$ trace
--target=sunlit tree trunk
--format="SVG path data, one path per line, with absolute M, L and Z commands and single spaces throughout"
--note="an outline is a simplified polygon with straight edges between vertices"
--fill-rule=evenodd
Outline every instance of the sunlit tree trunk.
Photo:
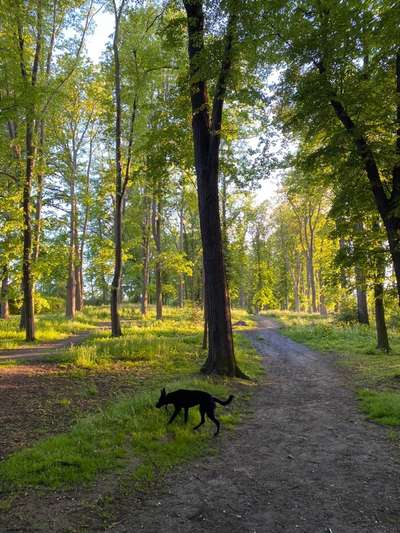
M 114 13 L 115 17 L 115 26 L 113 44 L 114 74 L 115 119 L 115 197 L 114 220 L 114 274 L 111 286 L 111 328 L 113 337 L 117 337 L 122 335 L 119 306 L 122 276 L 122 217 L 123 191 L 122 161 L 121 144 L 121 119 L 122 115 L 121 92 L 121 80 L 119 50 L 119 31 L 124 2 L 123 0 L 117 10 L 116 1 L 113 0 Z
M 9 283 L 8 272 L 8 268 L 4 266 L 3 270 L 1 283 L 0 314 L 0 319 L 6 320 L 9 319 L 9 310 L 8 291 Z
M 161 245 L 161 203 L 158 192 L 154 197 L 152 207 L 152 229 L 156 252 L 155 276 L 156 284 L 156 319 L 161 321 L 163 313 L 162 277 L 161 252 L 162 252 Z
M 70 178 L 70 221 L 69 244 L 68 271 L 67 291 L 66 300 L 66 317 L 69 319 L 74 319 L 76 314 L 76 259 L 75 255 L 76 251 L 76 245 L 75 241 L 76 233 L 76 205 L 75 182 L 75 164 Z
M 146 316 L 148 311 L 148 296 L 149 288 L 150 266 L 150 246 L 151 224 L 151 203 L 149 199 L 147 190 L 145 188 L 144 193 L 143 205 L 144 207 L 143 211 L 142 234 L 142 254 L 143 258 L 142 275 L 142 284 L 141 307 L 141 312 L 143 316 Z
M 183 255 L 184 249 L 184 186 L 182 182 L 181 203 L 179 213 L 179 250 Z M 179 276 L 178 304 L 180 308 L 184 308 L 185 288 L 185 283 L 184 274 L 180 271 Z

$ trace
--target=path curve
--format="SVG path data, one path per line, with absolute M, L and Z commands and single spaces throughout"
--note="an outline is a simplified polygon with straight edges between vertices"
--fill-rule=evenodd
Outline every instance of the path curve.
M 368 422 L 358 410 L 354 396 L 346 382 L 343 372 L 339 371 L 329 359 L 279 334 L 278 327 L 272 320 L 261 321 L 259 329 L 246 333 L 263 356 L 267 371 L 266 379 L 253 398 L 253 415 L 229 436 L 221 434 L 220 454 L 193 463 L 177 470 L 169 476 L 158 492 L 139 498 L 127 497 L 120 521 L 106 531 L 125 533 L 136 531 L 174 533 L 214 532 L 223 533 L 279 533 L 284 532 L 325 533 L 400 533 L 400 464 L 398 450 L 388 441 L 386 428 Z
M 97 324 L 96 328 L 78 333 L 59 340 L 39 343 L 29 347 L 23 346 L 11 349 L 0 350 L 0 360 L 40 360 L 49 355 L 82 343 L 90 337 L 99 331 L 110 328 L 111 324 L 110 322 L 102 322 Z

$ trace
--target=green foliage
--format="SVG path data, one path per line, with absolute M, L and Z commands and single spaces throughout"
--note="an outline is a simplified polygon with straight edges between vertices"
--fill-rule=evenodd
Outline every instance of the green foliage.
M 70 335 L 94 329 L 97 319 L 94 320 L 85 314 L 79 314 L 74 321 L 66 320 L 63 313 L 45 313 L 37 317 L 37 342 L 49 342 L 67 338 Z M 19 329 L 19 317 L 15 316 L 7 320 L 0 320 L 0 349 L 12 349 L 25 344 L 25 335 L 23 331 Z

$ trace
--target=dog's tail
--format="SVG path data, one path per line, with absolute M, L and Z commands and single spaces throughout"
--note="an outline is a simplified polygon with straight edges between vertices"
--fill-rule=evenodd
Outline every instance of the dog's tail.
M 220 404 L 225 406 L 229 404 L 234 398 L 233 394 L 232 396 L 231 394 L 228 399 L 224 401 L 217 398 L 213 397 L 213 400 Z

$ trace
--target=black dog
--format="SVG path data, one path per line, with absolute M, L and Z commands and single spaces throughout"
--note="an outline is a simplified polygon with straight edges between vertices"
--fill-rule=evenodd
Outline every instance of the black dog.
M 168 423 L 169 424 L 174 420 L 183 407 L 184 411 L 184 421 L 187 423 L 189 408 L 199 405 L 201 420 L 199 424 L 192 429 L 197 430 L 201 425 L 205 423 L 205 415 L 207 414 L 208 418 L 214 422 L 217 428 L 215 436 L 219 433 L 220 424 L 215 415 L 216 402 L 222 405 L 228 405 L 234 397 L 231 394 L 226 401 L 219 400 L 207 392 L 196 390 L 185 390 L 181 389 L 167 394 L 164 388 L 156 405 L 157 409 L 172 403 L 175 409 Z

